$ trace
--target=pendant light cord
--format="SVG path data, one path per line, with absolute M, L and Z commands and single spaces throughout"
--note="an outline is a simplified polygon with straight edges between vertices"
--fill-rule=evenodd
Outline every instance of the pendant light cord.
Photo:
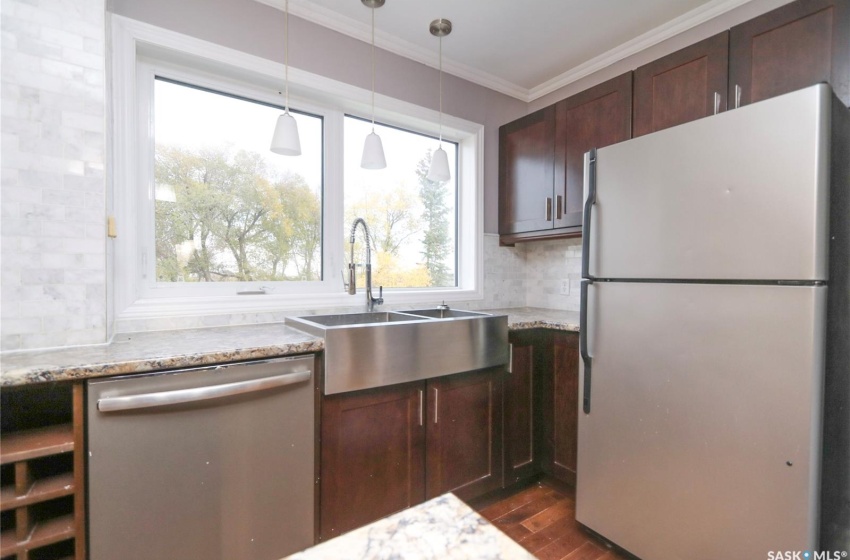
M 289 113 L 288 104 L 289 97 L 288 96 L 288 20 L 289 14 L 288 10 L 289 0 L 286 0 L 285 7 L 285 113 Z
M 442 96 L 442 37 L 441 35 L 439 38 L 439 135 L 440 149 L 442 146 L 442 113 L 443 111 Z
M 371 34 L 371 53 L 372 65 L 371 88 L 372 92 L 371 96 L 372 114 L 372 131 L 374 134 L 375 112 L 375 39 L 375 8 L 371 7 L 371 21 L 372 25 Z

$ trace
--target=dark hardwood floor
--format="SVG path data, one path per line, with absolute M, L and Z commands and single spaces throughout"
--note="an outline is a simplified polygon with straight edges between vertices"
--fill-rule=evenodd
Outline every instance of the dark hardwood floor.
M 574 491 L 570 488 L 544 479 L 512 493 L 470 503 L 481 515 L 541 560 L 630 560 L 629 556 L 619 553 L 581 527 L 575 520 L 575 502 Z

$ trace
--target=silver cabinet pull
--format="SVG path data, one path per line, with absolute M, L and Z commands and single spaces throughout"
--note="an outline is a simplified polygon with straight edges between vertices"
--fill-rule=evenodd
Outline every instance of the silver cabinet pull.
M 714 115 L 718 114 L 718 113 L 720 109 L 721 97 L 720 93 L 716 92 L 714 92 L 713 97 L 714 95 L 713 104 L 713 113 Z
M 513 373 L 513 345 L 514 347 L 513 343 L 509 344 L 509 357 L 506 370 L 507 370 L 507 373 Z
M 552 218 L 552 198 L 547 196 L 546 201 L 546 220 L 551 222 Z
M 736 84 L 734 90 L 734 108 L 739 108 L 740 106 L 741 101 L 742 89 L 739 85 Z
M 98 399 L 97 407 L 100 412 L 107 412 L 164 406 L 225 397 L 264 390 L 307 381 L 312 377 L 312 370 L 293 373 L 239 382 L 210 386 L 144 394 L 129 396 Z
M 560 220 L 562 217 L 563 211 L 562 213 L 563 197 L 562 195 L 557 195 L 556 200 L 556 219 Z
M 419 391 L 419 425 L 423 427 L 424 421 L 423 417 L 424 403 L 424 392 L 421 388 Z
M 434 401 L 435 405 L 434 406 L 434 424 L 438 424 L 438 394 L 439 396 L 438 388 L 434 387 L 434 396 L 435 394 Z

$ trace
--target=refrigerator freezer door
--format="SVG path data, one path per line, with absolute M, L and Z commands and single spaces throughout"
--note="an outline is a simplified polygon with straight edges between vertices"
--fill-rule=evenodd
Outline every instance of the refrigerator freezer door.
M 817 545 L 822 388 L 826 287 L 796 287 L 596 282 L 589 290 L 587 335 L 593 368 L 590 414 L 579 412 L 576 520 L 641 558 L 660 560 L 760 559 L 777 550 L 810 550 Z M 579 394 L 584 389 L 581 369 Z
M 725 280 L 827 280 L 827 257 L 830 114 L 832 96 L 828 85 L 819 85 L 598 150 L 596 166 L 597 203 L 593 208 L 590 232 L 589 273 L 598 278 L 714 279 Z

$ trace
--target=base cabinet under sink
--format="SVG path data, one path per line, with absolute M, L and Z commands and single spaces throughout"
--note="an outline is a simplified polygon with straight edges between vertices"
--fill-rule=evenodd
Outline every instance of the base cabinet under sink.
M 449 491 L 466 499 L 486 494 L 502 485 L 502 393 L 504 368 L 498 367 L 382 388 L 325 396 L 322 402 L 321 457 L 320 540 L 326 540 Z

